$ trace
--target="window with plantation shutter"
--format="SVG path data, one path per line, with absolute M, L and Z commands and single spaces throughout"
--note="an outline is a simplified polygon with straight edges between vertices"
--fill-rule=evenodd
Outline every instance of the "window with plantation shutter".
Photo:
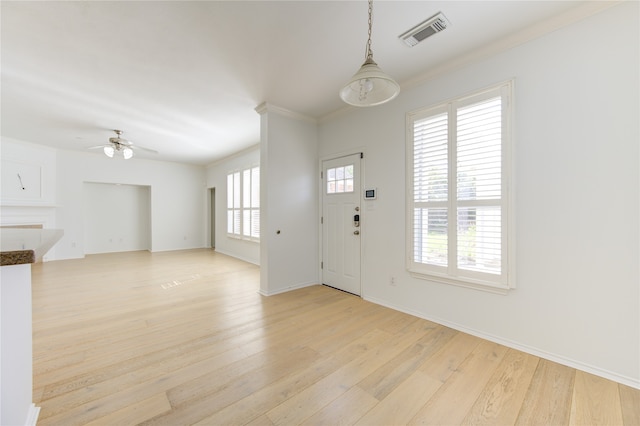
M 253 240 L 259 240 L 260 234 L 260 188 L 259 167 L 255 167 L 239 172 L 234 172 L 227 175 L 227 232 L 229 236 Z
M 513 275 L 509 273 L 513 266 L 513 248 L 509 246 L 509 203 L 510 109 L 511 82 L 431 108 L 407 114 L 407 135 L 408 171 L 407 175 L 408 201 L 407 239 L 408 267 L 414 276 L 467 286 L 505 290 L 514 286 Z

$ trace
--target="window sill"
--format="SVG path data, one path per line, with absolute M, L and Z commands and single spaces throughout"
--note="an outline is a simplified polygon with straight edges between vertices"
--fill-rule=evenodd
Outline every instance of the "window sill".
M 231 234 L 227 234 L 227 237 L 234 240 L 250 242 L 257 243 L 259 244 L 260 243 L 260 239 L 244 237 L 236 235 Z
M 447 276 L 444 276 L 435 274 L 431 274 L 409 270 L 411 276 L 415 278 L 433 282 L 477 290 L 502 295 L 507 295 L 512 288 L 494 283 L 485 281 L 468 279 L 458 279 Z

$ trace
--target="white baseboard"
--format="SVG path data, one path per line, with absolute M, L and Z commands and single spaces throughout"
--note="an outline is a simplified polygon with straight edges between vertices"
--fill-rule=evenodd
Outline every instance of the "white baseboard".
M 221 254 L 228 256 L 253 264 L 257 266 L 260 266 L 259 261 L 257 261 L 247 258 L 240 256 L 239 256 L 235 253 L 226 252 L 226 251 L 215 248 L 214 251 Z
M 30 407 L 26 421 L 25 426 L 36 426 L 36 425 L 40 410 L 40 407 L 34 406 L 36 405 L 32 403 Z
M 264 296 L 272 296 L 278 294 L 280 294 L 299 289 L 308 287 L 313 286 L 319 284 L 316 282 L 310 282 L 308 283 L 303 283 L 291 286 L 273 291 L 266 292 L 261 289 L 257 292 L 260 294 Z
M 362 297 L 367 301 L 418 317 L 480 338 L 548 360 L 610 380 L 638 389 L 640 389 L 640 380 L 628 377 L 597 367 L 536 348 L 496 336 L 436 317 L 431 317 L 420 312 L 393 305 L 373 297 Z

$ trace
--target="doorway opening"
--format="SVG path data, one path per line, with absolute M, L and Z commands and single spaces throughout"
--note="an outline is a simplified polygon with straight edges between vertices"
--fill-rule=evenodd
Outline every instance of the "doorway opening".
M 209 189 L 209 196 L 210 200 L 209 207 L 209 213 L 210 219 L 209 223 L 210 229 L 210 247 L 215 250 L 216 242 L 215 244 L 216 238 L 216 199 L 215 194 L 216 192 L 215 187 Z

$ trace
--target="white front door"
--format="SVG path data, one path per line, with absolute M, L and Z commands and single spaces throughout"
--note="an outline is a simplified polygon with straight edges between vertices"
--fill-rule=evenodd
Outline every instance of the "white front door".
M 322 283 L 356 295 L 361 295 L 360 268 L 360 258 L 361 254 L 360 235 L 361 205 L 360 171 L 361 153 L 324 161 L 322 167 L 323 198 L 322 198 Z

